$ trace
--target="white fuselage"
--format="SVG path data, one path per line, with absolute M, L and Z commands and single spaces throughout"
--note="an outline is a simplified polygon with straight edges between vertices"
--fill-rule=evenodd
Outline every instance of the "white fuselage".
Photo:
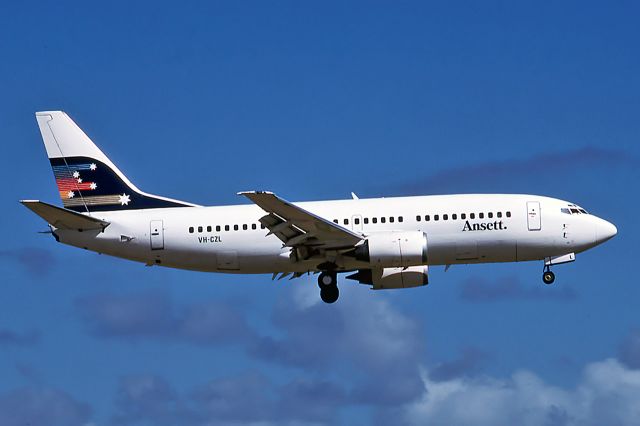
M 614 235 L 611 224 L 595 216 L 586 213 L 572 214 L 566 211 L 569 202 L 546 197 L 527 195 L 477 194 L 342 200 L 294 203 L 299 207 L 365 236 L 388 231 L 423 231 L 427 236 L 427 265 L 444 265 L 466 263 L 505 262 L 539 260 L 569 253 L 578 253 L 599 244 Z M 291 249 L 261 226 L 259 221 L 266 213 L 255 204 L 213 207 L 184 207 L 96 213 L 91 215 L 112 223 L 103 231 L 55 230 L 60 242 L 94 251 L 150 264 L 201 271 L 235 273 L 264 273 L 317 271 L 319 264 L 326 260 L 317 258 L 295 261 L 290 257 Z M 367 264 L 337 252 L 328 254 L 341 271 L 367 268 Z

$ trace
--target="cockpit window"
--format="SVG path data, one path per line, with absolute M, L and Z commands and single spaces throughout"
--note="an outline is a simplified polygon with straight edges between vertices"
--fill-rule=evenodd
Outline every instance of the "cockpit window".
M 567 214 L 588 214 L 588 212 L 584 209 L 579 206 L 573 204 L 569 204 L 567 207 L 561 208 L 561 212 Z

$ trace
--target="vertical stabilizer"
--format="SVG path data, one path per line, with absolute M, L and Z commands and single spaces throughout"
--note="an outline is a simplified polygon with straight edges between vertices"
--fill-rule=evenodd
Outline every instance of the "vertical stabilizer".
M 61 111 L 36 112 L 36 117 L 64 207 L 73 210 L 83 212 L 193 206 L 192 204 L 144 193 L 129 181 L 126 177 L 76 124 L 67 114 Z

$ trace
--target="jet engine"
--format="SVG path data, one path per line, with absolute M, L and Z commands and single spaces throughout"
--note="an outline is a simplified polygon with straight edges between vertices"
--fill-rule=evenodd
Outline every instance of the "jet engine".
M 348 279 L 357 280 L 360 284 L 372 285 L 373 290 L 388 289 L 396 289 L 423 286 L 428 284 L 428 266 L 413 266 L 405 268 L 398 267 L 386 268 L 365 269 L 361 270 L 354 274 L 346 277 Z
M 405 232 L 387 232 L 372 234 L 368 236 L 364 243 L 356 247 L 352 253 L 357 260 L 369 263 L 373 267 L 381 268 L 394 267 L 404 267 L 422 265 L 427 264 L 427 238 L 425 233 L 418 231 L 409 231 Z

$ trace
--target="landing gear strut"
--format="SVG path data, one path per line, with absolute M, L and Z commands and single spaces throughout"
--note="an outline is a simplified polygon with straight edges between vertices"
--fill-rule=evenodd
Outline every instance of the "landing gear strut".
M 543 282 L 548 285 L 552 284 L 555 280 L 555 274 L 551 271 L 549 266 L 546 266 L 543 272 Z
M 318 285 L 320 289 L 320 295 L 323 302 L 331 304 L 337 301 L 339 297 L 339 290 L 337 286 L 337 273 L 334 271 L 324 271 L 319 274 L 318 280 Z

